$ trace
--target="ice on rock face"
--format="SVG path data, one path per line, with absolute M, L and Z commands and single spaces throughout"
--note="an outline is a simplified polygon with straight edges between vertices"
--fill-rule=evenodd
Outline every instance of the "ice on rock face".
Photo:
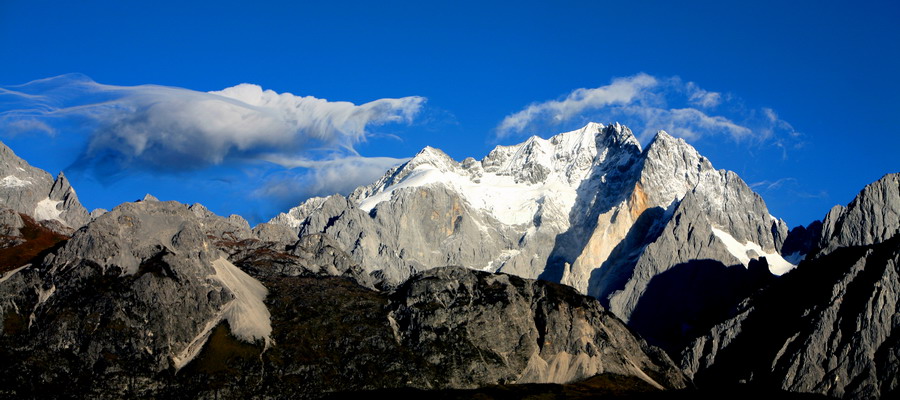
M 729 252 L 733 255 L 746 267 L 750 264 L 751 259 L 761 257 L 765 257 L 769 267 L 770 272 L 776 275 L 781 275 L 795 268 L 800 258 L 795 252 L 790 258 L 797 261 L 793 263 L 785 259 L 773 249 L 766 251 L 759 244 L 751 242 L 741 243 L 725 231 L 715 228 L 711 228 L 714 235 L 725 245 Z M 755 254 L 755 257 L 750 256 Z

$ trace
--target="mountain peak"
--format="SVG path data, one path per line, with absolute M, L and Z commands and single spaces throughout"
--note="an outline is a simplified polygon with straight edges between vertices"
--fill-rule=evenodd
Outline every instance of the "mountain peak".
M 658 130 L 654 137 L 653 141 L 660 140 L 676 140 L 676 138 L 667 133 L 665 130 Z
M 16 155 L 14 151 L 0 141 L 0 206 L 31 216 L 37 220 L 55 220 L 71 228 L 77 228 L 89 222 L 89 215 L 87 211 L 79 202 L 74 190 L 64 174 L 60 173 L 56 179 L 46 171 L 32 166 Z
M 417 153 L 414 157 L 434 155 L 446 155 L 443 151 L 434 147 L 430 146 L 425 146 L 424 148 Z
M 654 136 L 647 148 L 651 147 L 655 143 L 659 143 L 656 145 L 681 146 L 690 146 L 685 140 L 681 138 L 675 137 L 668 133 L 664 130 L 659 130 Z
M 681 164 L 676 161 L 687 162 L 692 165 L 699 164 L 707 165 L 710 169 L 712 166 L 706 158 L 701 155 L 694 147 L 681 138 L 675 137 L 663 130 L 659 130 L 646 148 L 645 153 L 646 158 L 651 159 L 666 159 L 665 164 Z
M 439 169 L 446 171 L 454 170 L 458 167 L 458 163 L 441 150 L 430 146 L 426 146 L 421 150 L 401 168 L 410 169 L 410 170 L 424 164 L 431 165 Z
M 877 181 L 865 186 L 847 207 L 836 206 L 827 214 L 823 223 L 824 229 L 819 244 L 821 248 L 820 254 L 829 253 L 837 248 L 852 246 L 864 246 L 877 244 L 886 241 L 900 233 L 900 172 L 885 175 Z

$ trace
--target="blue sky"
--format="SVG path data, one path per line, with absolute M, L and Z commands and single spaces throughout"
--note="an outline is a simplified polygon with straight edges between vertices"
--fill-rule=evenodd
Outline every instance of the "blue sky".
M 32 164 L 52 172 L 65 170 L 87 208 L 108 208 L 152 193 L 161 199 L 203 203 L 219 214 L 239 213 L 254 222 L 263 221 L 310 195 L 346 190 L 428 145 L 440 148 L 455 158 L 482 157 L 495 145 L 517 143 L 534 133 L 544 137 L 581 126 L 587 120 L 624 123 L 648 141 L 647 132 L 664 128 L 686 138 L 717 167 L 735 171 L 764 197 L 772 213 L 797 226 L 822 217 L 832 205 L 848 203 L 864 185 L 900 168 L 897 128 L 900 124 L 900 5 L 896 2 L 754 2 L 738 6 L 724 2 L 538 2 L 268 2 L 263 6 L 240 2 L 128 2 L 94 1 L 64 2 L 7 0 L 0 3 L 0 82 L 1 139 Z M 188 138 L 172 146 L 171 137 Z

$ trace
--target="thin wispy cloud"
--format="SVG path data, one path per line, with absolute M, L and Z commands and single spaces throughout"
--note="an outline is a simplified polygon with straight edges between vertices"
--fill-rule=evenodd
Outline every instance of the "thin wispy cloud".
M 277 202 L 277 209 L 285 209 L 296 205 L 304 199 L 315 196 L 325 196 L 337 193 L 349 193 L 360 186 L 372 183 L 382 176 L 386 170 L 406 162 L 409 158 L 371 157 L 349 157 L 333 160 L 310 160 L 273 157 L 269 161 L 290 168 L 308 168 L 308 172 L 299 172 L 293 169 L 289 169 L 275 174 L 266 179 L 261 186 L 252 192 L 253 196 L 271 199 Z
M 73 167 L 93 172 L 102 179 L 131 170 L 181 172 L 234 162 L 273 162 L 287 168 L 305 168 L 310 178 L 305 180 L 326 191 L 328 186 L 344 186 L 354 181 L 351 177 L 316 171 L 320 168 L 330 171 L 343 162 L 353 165 L 365 164 L 353 147 L 370 137 L 372 127 L 393 123 L 410 123 L 423 106 L 425 98 L 416 96 L 378 99 L 364 104 L 328 100 L 266 90 L 257 85 L 244 83 L 218 91 L 202 92 L 182 88 L 156 85 L 122 86 L 99 84 L 83 75 L 71 74 L 0 88 L 0 126 L 8 133 L 29 131 L 50 134 L 62 132 L 84 136 L 84 150 L 78 155 Z M 381 158 L 367 164 L 379 168 L 390 163 Z M 315 160 L 328 160 L 327 165 Z
M 537 122 L 550 121 L 558 123 L 569 120 L 577 115 L 610 106 L 624 106 L 634 103 L 649 88 L 659 85 L 658 79 L 646 74 L 639 74 L 632 77 L 614 79 L 610 85 L 589 89 L 584 88 L 576 89 L 560 100 L 553 100 L 531 104 L 522 110 L 505 117 L 496 130 L 501 137 L 523 132 Z
M 520 110 L 505 117 L 496 128 L 496 134 L 500 138 L 516 135 L 541 133 L 547 130 L 560 129 L 560 125 L 590 121 L 610 122 L 618 121 L 630 126 L 643 142 L 660 130 L 665 130 L 671 134 L 691 140 L 709 136 L 725 136 L 735 140 L 766 140 L 779 135 L 794 137 L 800 136 L 790 124 L 780 119 L 774 111 L 768 108 L 748 109 L 734 96 L 704 89 L 694 82 L 686 82 L 677 77 L 660 78 L 643 73 L 631 76 L 613 79 L 610 84 L 594 88 L 578 88 L 558 99 L 533 103 Z
M 789 183 L 792 184 L 796 184 L 798 180 L 790 176 L 785 178 L 781 178 L 773 181 L 769 180 L 765 180 L 757 182 L 750 183 L 749 185 L 752 189 L 757 190 L 773 190 L 778 189 Z

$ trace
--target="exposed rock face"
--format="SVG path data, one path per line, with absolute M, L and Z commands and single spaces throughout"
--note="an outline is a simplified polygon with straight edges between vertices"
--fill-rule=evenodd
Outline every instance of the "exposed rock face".
M 476 387 L 498 382 L 528 383 L 533 382 L 565 383 L 584 379 L 606 372 L 638 377 L 657 387 L 680 388 L 687 385 L 679 370 L 669 367 L 668 356 L 633 336 L 623 323 L 601 307 L 596 300 L 579 294 L 570 288 L 540 281 L 527 280 L 504 274 L 498 275 L 473 271 L 459 267 L 446 267 L 427 271 L 404 284 L 392 295 L 389 316 L 398 341 L 415 353 L 420 354 L 431 364 L 443 370 L 441 387 Z
M 227 323 L 232 337 L 265 348 L 273 346 L 270 314 L 264 302 L 268 289 L 227 260 L 228 250 L 240 253 L 239 262 L 264 264 L 273 275 L 350 275 L 355 267 L 342 253 L 313 238 L 294 241 L 290 246 L 248 238 L 236 243 L 233 239 L 252 235 L 242 220 L 206 214 L 200 206 L 189 207 L 173 202 L 145 201 L 136 203 L 126 203 L 96 219 L 64 241 L 45 256 L 13 269 L 4 268 L 0 284 L 0 319 L 3 323 L 0 341 L 4 361 L 2 371 L 6 388 L 22 395 L 42 393 L 115 396 L 125 394 L 124 390 L 157 390 L 172 374 L 189 364 L 204 347 L 217 326 Z M 39 228 L 31 218 L 4 211 L 7 233 L 23 232 L 23 240 L 29 244 L 34 238 L 27 232 Z
M 23 220 L 20 215 L 20 214 L 11 209 L 0 209 L 0 235 L 7 237 L 11 240 L 20 239 L 22 235 L 21 230 L 25 225 Z M 11 245 L 8 244 L 1 247 L 8 247 Z
M 721 263 L 723 267 L 737 265 L 748 267 L 751 260 L 764 256 L 780 258 L 777 246 L 788 233 L 785 224 L 772 218 L 760 196 L 753 192 L 736 174 L 722 170 L 714 170 L 710 163 L 682 140 L 660 133 L 647 150 L 639 183 L 647 209 L 651 209 L 642 225 L 634 226 L 632 233 L 638 236 L 637 240 L 624 242 L 614 258 L 600 269 L 589 293 L 603 299 L 609 299 L 610 309 L 626 320 L 630 318 L 647 287 L 656 276 L 676 266 L 699 260 L 712 260 Z M 747 250 L 731 248 L 729 238 L 742 245 L 753 244 L 759 249 L 753 254 L 740 254 Z
M 33 263 L 39 262 L 47 252 L 51 251 L 61 242 L 65 241 L 68 237 L 60 233 L 62 226 L 55 226 L 47 227 L 46 221 L 39 223 L 29 216 L 24 214 L 20 214 L 10 209 L 0 209 L 0 274 L 0 283 L 11 276 L 18 270 Z
M 900 187 L 897 174 L 891 174 L 868 186 L 846 207 L 836 207 L 826 216 L 819 251 L 803 262 L 797 270 L 778 280 L 765 290 L 752 296 L 737 310 L 732 318 L 714 327 L 711 332 L 695 341 L 682 355 L 682 366 L 702 385 L 727 384 L 740 381 L 793 391 L 819 393 L 845 398 L 893 398 L 900 394 L 900 328 L 900 235 L 896 232 L 900 219 L 896 211 L 900 205 Z
M 79 202 L 74 190 L 62 172 L 55 179 L 45 171 L 31 166 L 26 162 L 14 154 L 12 150 L 4 144 L 0 142 L 0 207 L 8 208 L 20 213 L 28 215 L 37 220 L 54 220 L 59 222 L 70 229 L 76 229 L 87 223 L 90 219 L 88 212 Z
M 746 266 L 722 244 L 714 229 L 718 224 L 710 220 L 714 217 L 696 191 L 692 191 L 679 203 L 672 217 L 667 220 L 658 237 L 642 251 L 634 264 L 628 265 L 629 259 L 624 257 L 609 269 L 608 286 L 602 286 L 597 289 L 607 291 L 611 310 L 620 315 L 628 315 L 630 325 L 653 343 L 660 345 L 670 352 L 676 351 L 689 340 L 704 332 L 715 323 L 727 317 L 730 310 L 744 298 L 772 278 L 765 261 L 749 260 Z M 624 270 L 625 279 L 615 275 L 618 269 Z M 616 289 L 615 282 L 621 282 L 621 289 Z
M 862 246 L 884 242 L 900 233 L 900 174 L 889 174 L 863 189 L 859 194 L 846 208 L 837 206 L 828 213 L 823 222 L 823 230 L 819 245 L 821 249 L 820 254 L 826 254 L 838 248 L 852 246 Z
M 474 211 L 454 193 L 442 187 L 422 187 L 398 192 L 394 201 L 381 208 L 372 216 L 355 206 L 342 196 L 333 196 L 323 200 L 310 216 L 304 217 L 304 223 L 299 229 L 299 235 L 324 234 L 332 239 L 353 256 L 355 260 L 389 286 L 402 282 L 417 271 L 448 264 L 488 265 L 503 246 L 512 246 L 510 234 L 493 229 L 482 229 L 492 225 L 488 218 Z
M 351 279 L 367 275 L 324 235 L 308 235 L 289 245 L 260 239 L 278 237 L 277 228 L 261 228 L 257 237 L 240 220 L 207 215 L 201 207 L 147 200 L 121 205 L 86 225 L 36 263 L 5 272 L 0 283 L 0 357 L 0 393 L 5 396 L 87 396 L 105 398 L 128 396 L 249 397 L 291 394 L 314 397 L 329 391 L 386 387 L 469 388 L 500 382 L 568 382 L 604 371 L 634 376 L 656 387 L 681 388 L 688 382 L 665 354 L 644 343 L 594 300 L 562 286 L 452 267 L 417 276 L 391 295 L 360 286 Z
M 53 232 L 30 216 L 12 209 L 0 210 L 4 248 L 0 249 L 0 322 L 0 396 L 148 397 L 278 397 L 290 393 L 304 397 L 318 397 L 330 391 L 404 387 L 431 388 L 473 388 L 488 384 L 522 382 L 570 382 L 601 373 L 619 374 L 657 388 L 684 388 L 688 381 L 663 352 L 644 343 L 595 300 L 562 286 L 458 268 L 440 268 L 412 278 L 393 294 L 375 291 L 373 278 L 327 234 L 303 234 L 279 224 L 263 224 L 252 229 L 240 216 L 219 217 L 198 204 L 189 207 L 175 202 L 162 202 L 150 195 L 101 214 L 68 237 Z M 50 191 L 62 204 L 74 205 L 74 194 L 62 175 Z M 397 216 L 410 204 L 429 209 L 420 192 L 398 193 Z M 450 191 L 434 190 L 425 195 L 442 196 L 451 211 L 466 216 L 465 202 L 454 203 Z M 456 217 L 451 225 L 443 225 L 446 214 L 432 218 L 436 227 L 448 230 L 472 229 Z M 341 206 L 342 198 L 334 197 L 317 203 L 318 209 Z M 315 214 L 309 225 L 344 223 Z M 539 168 L 516 179 L 534 180 L 542 176 Z M 428 228 L 415 232 L 431 241 Z M 446 300 L 445 310 L 434 308 Z
M 800 255 L 808 255 L 815 251 L 819 245 L 818 243 L 822 235 L 823 223 L 817 219 L 805 227 L 801 226 L 797 226 L 790 231 L 782 247 L 782 252 L 788 259 L 795 258 Z
M 714 169 L 710 162 L 688 144 L 661 131 L 643 152 L 630 130 L 620 125 L 590 124 L 581 129 L 545 139 L 534 137 L 517 146 L 499 146 L 481 161 L 469 158 L 459 163 L 438 150 L 428 147 L 407 163 L 388 172 L 378 182 L 358 189 L 346 198 L 339 196 L 312 199 L 271 221 L 292 228 L 300 235 L 321 234 L 331 238 L 387 287 L 395 286 L 413 273 L 444 265 L 456 265 L 563 283 L 595 297 L 626 322 L 639 307 L 642 311 L 633 326 L 652 341 L 673 351 L 707 327 L 767 279 L 766 267 L 778 275 L 795 266 L 781 257 L 781 248 L 789 233 L 784 222 L 771 216 L 763 200 L 734 173 Z M 665 328 L 654 322 L 654 302 L 674 303 L 669 297 L 680 287 L 700 288 L 722 274 L 730 277 L 716 285 L 721 292 L 694 290 L 682 310 L 669 310 L 665 316 L 670 319 Z M 690 327 L 673 342 L 665 344 L 657 339 L 683 330 Z M 696 261 L 703 261 L 706 274 L 687 274 L 698 271 Z M 653 289 L 653 299 L 641 300 L 648 289 Z M 750 270 L 751 264 L 759 266 L 757 273 Z
M 17 363 L 6 364 L 8 368 L 34 368 L 52 385 L 72 384 L 72 376 L 83 378 L 83 371 L 93 371 L 97 380 L 122 369 L 139 374 L 180 368 L 192 359 L 208 337 L 210 328 L 227 319 L 246 340 L 268 340 L 264 321 L 247 326 L 248 319 L 260 318 L 261 293 L 246 293 L 265 289 L 228 262 L 203 234 L 200 221 L 185 207 L 174 202 L 156 203 L 126 203 L 92 222 L 44 259 L 40 265 L 27 266 L 0 284 L 2 320 L 19 322 L 3 332 L 3 349 L 15 354 L 33 354 Z M 61 358 L 51 369 L 41 370 L 43 361 Z M 111 385 L 128 386 L 119 376 Z

